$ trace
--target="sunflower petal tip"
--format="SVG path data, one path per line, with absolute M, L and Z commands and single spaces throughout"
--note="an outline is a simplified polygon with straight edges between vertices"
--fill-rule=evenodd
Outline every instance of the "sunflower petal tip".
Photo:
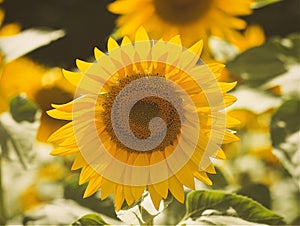
M 101 51 L 101 50 L 96 47 L 94 47 L 94 55 L 96 60 L 97 60 L 103 55 L 105 54 Z
M 75 61 L 78 68 L 81 72 L 86 72 L 87 70 L 91 65 L 91 63 L 84 61 L 80 59 L 76 59 L 76 61 Z
M 110 51 L 114 49 L 119 47 L 119 45 L 115 39 L 111 36 L 110 36 L 107 43 L 107 47 L 108 51 Z
M 135 37 L 135 42 L 140 41 L 149 41 L 149 37 L 147 32 L 145 28 L 142 26 L 140 26 L 136 32 Z

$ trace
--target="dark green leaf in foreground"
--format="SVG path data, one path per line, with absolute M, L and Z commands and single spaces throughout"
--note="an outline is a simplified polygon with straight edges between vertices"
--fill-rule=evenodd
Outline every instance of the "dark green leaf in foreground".
M 225 211 L 229 209 L 230 207 L 234 209 L 238 216 L 239 217 L 247 221 L 258 223 L 261 223 L 273 225 L 281 225 L 285 224 L 282 217 L 276 214 L 270 210 L 264 207 L 257 202 L 249 198 L 239 195 L 224 192 L 220 191 L 193 191 L 188 194 L 186 203 L 187 207 L 187 211 L 185 219 L 189 218 L 196 219 L 200 217 L 204 211 L 208 209 L 212 209 L 217 210 L 222 212 L 226 215 Z
M 78 226 L 95 225 L 110 225 L 104 221 L 100 215 L 96 214 L 88 214 L 84 216 L 77 220 L 70 225 L 74 226 Z

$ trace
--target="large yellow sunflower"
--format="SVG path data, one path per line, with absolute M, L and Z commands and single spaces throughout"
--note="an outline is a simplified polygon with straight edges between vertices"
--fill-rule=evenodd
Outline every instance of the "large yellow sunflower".
M 131 39 L 140 25 L 144 26 L 152 37 L 157 39 L 162 37 L 168 39 L 177 34 L 181 35 L 182 41 L 184 46 L 188 46 L 200 39 L 203 39 L 205 44 L 208 37 L 211 35 L 217 36 L 223 39 L 231 41 L 237 33 L 233 31 L 243 29 L 247 26 L 244 20 L 236 17 L 250 14 L 252 12 L 251 7 L 255 0 L 173 0 L 116 0 L 107 7 L 111 12 L 122 15 L 116 21 L 117 28 L 115 32 L 115 37 L 122 37 L 127 34 Z
M 72 167 L 73 171 L 81 168 L 80 184 L 90 181 L 83 197 L 89 196 L 101 189 L 101 200 L 113 193 L 116 207 L 118 211 L 125 200 L 129 206 L 141 197 L 142 193 L 147 189 L 156 208 L 158 208 L 161 200 L 166 198 L 169 191 L 180 202 L 184 202 L 184 194 L 183 185 L 195 190 L 194 179 L 200 180 L 208 184 L 212 184 L 206 173 L 215 173 L 211 158 L 225 158 L 224 153 L 219 146 L 223 143 L 229 143 L 238 139 L 228 128 L 237 125 L 238 121 L 227 116 L 224 111 L 225 107 L 232 104 L 237 98 L 225 93 L 234 87 L 237 83 L 222 83 L 217 81 L 224 66 L 219 64 L 204 65 L 199 59 L 202 49 L 202 41 L 198 41 L 188 49 L 183 48 L 179 34 L 166 41 L 162 40 L 156 41 L 150 40 L 148 35 L 144 28 L 139 28 L 135 36 L 135 41 L 131 42 L 128 37 L 124 37 L 120 46 L 112 37 L 108 39 L 108 52 L 104 53 L 95 48 L 95 55 L 96 61 L 92 63 L 76 61 L 80 72 L 72 72 L 64 71 L 65 77 L 77 87 L 78 98 L 71 102 L 61 105 L 52 105 L 55 109 L 48 111 L 49 115 L 55 118 L 71 121 L 50 136 L 49 140 L 58 146 L 50 154 L 62 156 L 76 153 L 76 158 Z

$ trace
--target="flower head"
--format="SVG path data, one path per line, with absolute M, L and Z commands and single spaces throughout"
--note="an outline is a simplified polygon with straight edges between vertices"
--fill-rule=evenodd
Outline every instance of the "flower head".
M 183 185 L 195 189 L 194 178 L 208 184 L 212 184 L 206 173 L 215 173 L 211 158 L 226 158 L 219 145 L 239 139 L 225 128 L 237 125 L 237 120 L 227 117 L 223 110 L 227 106 L 232 104 L 236 99 L 232 96 L 225 93 L 234 87 L 236 83 L 221 83 L 217 81 L 224 66 L 219 64 L 204 65 L 199 59 L 202 49 L 202 41 L 198 41 L 188 49 L 182 47 L 180 36 L 175 36 L 167 41 L 162 40 L 156 41 L 150 40 L 144 28 L 139 28 L 135 36 L 135 41 L 131 42 L 128 37 L 124 37 L 120 46 L 112 37 L 108 41 L 108 52 L 104 53 L 95 48 L 95 55 L 96 61 L 92 63 L 76 61 L 80 72 L 72 72 L 64 71 L 64 75 L 72 84 L 76 85 L 78 98 L 71 102 L 61 105 L 52 105 L 55 109 L 48 111 L 49 115 L 55 118 L 71 121 L 51 135 L 49 141 L 57 145 L 52 154 L 61 156 L 71 154 L 77 154 L 72 169 L 81 169 L 80 184 L 90 181 L 84 195 L 89 196 L 101 189 L 101 200 L 113 193 L 117 211 L 121 208 L 124 200 L 130 205 L 140 198 L 146 188 L 149 192 L 154 204 L 157 209 L 161 200 L 166 198 L 169 191 L 180 202 L 184 201 Z
M 254 0 L 229 0 L 227 1 L 217 0 L 147 0 L 143 1 L 137 0 L 117 0 L 108 6 L 108 10 L 121 16 L 116 20 L 117 28 L 114 34 L 118 37 L 122 37 L 127 34 L 131 39 L 140 25 L 144 26 L 152 37 L 156 39 L 163 38 L 169 39 L 175 35 L 180 33 L 184 47 L 188 46 L 202 38 L 205 44 L 208 37 L 213 35 L 229 41 L 235 36 L 235 30 L 245 29 L 246 25 L 245 21 L 235 16 L 249 15 L 252 11 L 251 6 Z

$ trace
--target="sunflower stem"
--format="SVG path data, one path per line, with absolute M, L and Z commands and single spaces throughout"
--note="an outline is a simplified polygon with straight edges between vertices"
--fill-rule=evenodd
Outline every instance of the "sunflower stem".
M 6 223 L 6 215 L 4 205 L 3 187 L 2 180 L 2 156 L 0 153 L 0 225 L 5 225 Z

